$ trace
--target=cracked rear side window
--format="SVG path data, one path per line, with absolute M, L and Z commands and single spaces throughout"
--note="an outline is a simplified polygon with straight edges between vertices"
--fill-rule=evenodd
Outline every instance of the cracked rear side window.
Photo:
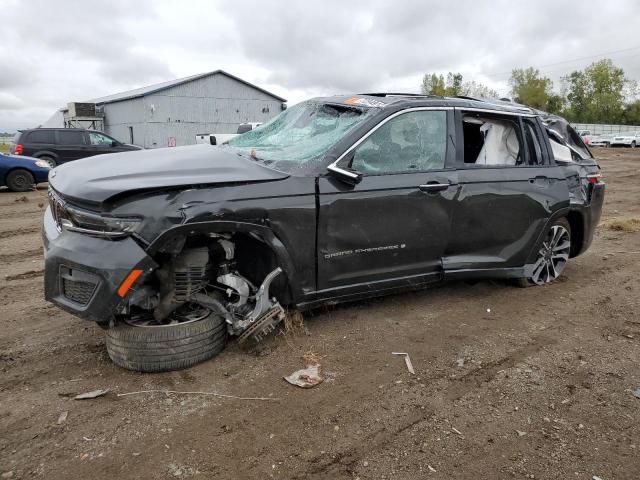
M 303 173 L 312 172 L 327 151 L 356 127 L 375 113 L 378 109 L 344 105 L 303 102 L 285 111 L 268 123 L 229 141 L 227 145 L 254 159 L 274 168 L 289 173 Z

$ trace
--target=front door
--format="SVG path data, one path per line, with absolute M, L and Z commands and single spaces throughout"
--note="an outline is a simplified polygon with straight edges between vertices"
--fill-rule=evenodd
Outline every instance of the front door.
M 453 155 L 453 149 L 448 144 L 449 112 L 445 110 L 412 109 L 392 116 L 376 128 L 353 152 L 350 168 L 363 174 L 361 182 L 354 186 L 350 186 L 333 177 L 319 178 L 318 265 L 318 288 L 327 296 L 347 296 L 352 293 L 380 290 L 405 285 L 417 285 L 441 278 L 442 268 L 441 259 L 448 240 L 452 209 L 457 187 L 455 170 L 448 167 L 448 154 Z

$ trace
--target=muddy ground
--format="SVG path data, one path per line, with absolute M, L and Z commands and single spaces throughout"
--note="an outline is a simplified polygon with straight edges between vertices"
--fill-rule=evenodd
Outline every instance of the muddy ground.
M 133 373 L 112 365 L 106 353 L 102 330 L 43 302 L 39 225 L 46 189 L 24 196 L 0 190 L 0 472 L 4 478 L 91 479 L 135 478 L 298 479 L 467 479 L 535 478 L 542 479 L 636 479 L 640 477 L 640 400 L 631 393 L 640 386 L 640 296 L 640 235 L 599 228 L 594 244 L 587 253 L 571 262 L 562 280 L 548 287 L 520 289 L 503 282 L 451 283 L 433 289 L 327 309 L 304 317 L 309 336 L 276 337 L 260 352 L 245 352 L 233 343 L 216 359 L 184 371 L 153 375 Z M 640 217 L 640 150 L 602 150 L 597 150 L 608 186 L 604 217 Z M 285 383 L 282 377 L 303 366 L 301 356 L 309 350 L 321 355 L 326 381 L 314 389 L 304 390 Z M 145 394 L 121 397 L 115 394 L 150 389 L 215 392 L 244 397 L 267 397 L 273 401 L 242 400 L 200 395 Z M 112 392 L 95 400 L 75 401 L 73 394 L 107 388 Z M 409 352 L 417 375 L 409 375 L 402 359 L 391 355 L 395 351 Z

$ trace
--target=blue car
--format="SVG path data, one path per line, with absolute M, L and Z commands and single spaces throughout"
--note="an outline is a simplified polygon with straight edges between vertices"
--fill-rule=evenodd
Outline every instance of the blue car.
M 30 157 L 0 154 L 0 186 L 6 186 L 11 190 L 17 192 L 22 192 L 30 190 L 37 184 L 48 181 L 48 175 L 51 169 L 49 165 L 46 161 Z

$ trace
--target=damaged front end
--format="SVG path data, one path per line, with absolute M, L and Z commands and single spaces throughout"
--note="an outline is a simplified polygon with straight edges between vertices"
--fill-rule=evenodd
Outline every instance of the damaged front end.
M 281 275 L 282 269 L 276 266 L 265 274 L 265 264 L 256 259 L 252 262 L 246 259 L 238 260 L 237 244 L 233 234 L 212 233 L 206 236 L 187 238 L 181 237 L 178 241 L 179 253 L 160 252 L 156 258 L 159 268 L 147 273 L 127 296 L 117 316 L 119 320 L 129 324 L 152 326 L 173 325 L 194 320 L 205 314 L 213 313 L 224 318 L 229 335 L 239 336 L 240 343 L 250 339 L 258 343 L 266 336 L 272 333 L 285 316 L 285 311 L 275 296 L 271 296 L 272 283 Z M 246 241 L 241 239 L 243 249 L 247 250 Z M 243 251 L 243 255 L 249 255 L 248 251 Z

